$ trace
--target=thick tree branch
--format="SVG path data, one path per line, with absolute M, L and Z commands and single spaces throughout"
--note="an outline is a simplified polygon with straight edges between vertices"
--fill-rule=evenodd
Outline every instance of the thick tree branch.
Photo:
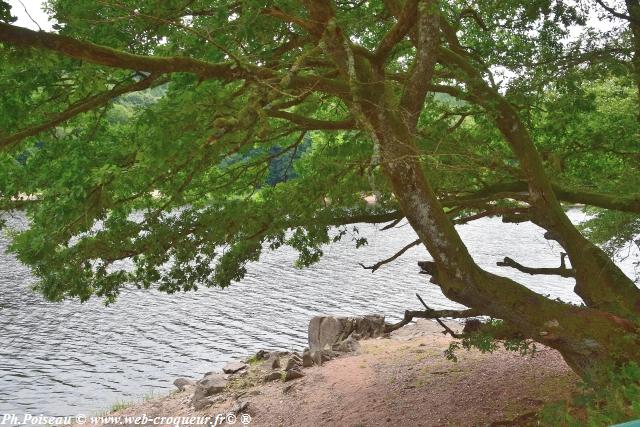
M 213 78 L 228 80 L 251 77 L 262 78 L 274 77 L 274 73 L 270 70 L 248 65 L 238 66 L 236 62 L 212 63 L 186 57 L 156 57 L 132 54 L 89 42 L 77 40 L 73 38 L 48 32 L 38 32 L 4 23 L 0 23 L 0 42 L 14 46 L 29 47 L 54 51 L 69 57 L 87 61 L 95 64 L 118 68 L 147 71 L 153 73 L 167 73 L 182 72 L 193 73 L 204 79 Z
M 440 40 L 439 34 L 440 16 L 436 1 L 430 0 L 424 0 L 419 3 L 418 36 L 415 61 L 410 76 L 403 89 L 400 105 L 409 128 L 415 129 L 419 113 L 422 109 L 434 73 L 434 69 L 437 59 L 437 52 Z
M 217 79 L 225 81 L 231 81 L 249 79 L 262 81 L 272 79 L 278 81 L 283 77 L 270 69 L 249 64 L 233 62 L 213 63 L 187 57 L 158 57 L 132 54 L 104 46 L 52 33 L 34 31 L 24 28 L 0 22 L 0 43 L 20 47 L 29 47 L 53 51 L 69 57 L 86 61 L 96 64 L 111 67 L 145 71 L 156 74 L 182 72 L 195 74 L 201 79 Z M 349 94 L 349 87 L 343 83 L 329 78 L 318 76 L 301 76 L 293 75 L 288 81 L 287 88 L 291 88 L 305 91 L 322 91 L 345 99 Z
M 616 11 L 613 7 L 609 6 L 602 0 L 596 0 L 596 4 L 597 3 L 609 13 L 614 16 L 620 19 L 622 19 L 628 21 L 633 21 L 633 18 L 629 15 Z
M 386 33 L 379 45 L 374 54 L 375 62 L 381 65 L 389 55 L 396 44 L 400 42 L 414 25 L 418 12 L 418 0 L 407 0 L 400 13 L 395 24 L 388 33 Z
M 624 195 L 593 192 L 565 188 L 555 183 L 551 183 L 552 188 L 557 198 L 564 202 L 581 204 L 593 206 L 611 210 L 634 213 L 640 213 L 640 194 Z M 485 198 L 498 199 L 496 198 L 514 197 L 528 194 L 528 184 L 524 181 L 515 181 L 513 182 L 501 183 L 489 186 L 477 192 L 466 195 L 443 200 L 443 205 L 448 206 L 452 206 L 462 201 Z

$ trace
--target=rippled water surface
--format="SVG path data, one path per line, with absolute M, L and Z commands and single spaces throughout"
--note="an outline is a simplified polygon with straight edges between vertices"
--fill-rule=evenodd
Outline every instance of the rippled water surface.
M 319 264 L 304 270 L 294 268 L 295 253 L 289 249 L 266 253 L 260 261 L 251 265 L 245 280 L 226 289 L 202 289 L 193 293 L 168 295 L 153 291 L 130 290 L 123 293 L 117 303 L 106 308 L 98 299 L 81 305 L 77 302 L 49 303 L 28 290 L 33 280 L 26 268 L 5 251 L 8 240 L 0 236 L 0 413 L 68 415 L 101 411 L 118 401 L 138 399 L 149 392 L 162 393 L 172 389 L 173 378 L 180 376 L 197 377 L 207 371 L 219 369 L 226 361 L 263 349 L 298 349 L 305 345 L 307 321 L 316 314 L 354 314 L 381 313 L 398 320 L 406 308 L 420 309 L 415 292 L 434 308 L 458 308 L 457 304 L 448 301 L 426 276 L 417 274 L 416 261 L 430 258 L 422 248 L 414 248 L 393 264 L 385 266 L 373 274 L 359 266 L 359 262 L 370 264 L 389 256 L 416 238 L 409 225 L 383 232 L 371 225 L 361 225 L 360 234 L 369 238 L 369 246 L 356 250 L 352 242 L 344 241 L 326 248 L 324 257 Z M 540 229 L 531 224 L 502 224 L 499 219 L 483 219 L 459 228 L 461 235 L 478 263 L 490 270 L 511 276 L 539 292 L 568 301 L 580 302 L 572 290 L 572 280 L 554 277 L 532 276 L 494 266 L 504 255 L 530 266 L 559 266 L 559 248 L 543 238 Z M 622 266 L 631 275 L 633 266 L 631 257 Z M 578 211 L 571 213 L 574 221 L 582 216 Z M 9 222 L 15 225 L 21 218 L 12 218 Z

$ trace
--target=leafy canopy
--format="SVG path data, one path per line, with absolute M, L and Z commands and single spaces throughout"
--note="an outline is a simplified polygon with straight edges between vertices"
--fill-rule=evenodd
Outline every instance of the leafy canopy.
M 55 46 L 26 32 L 19 41 L 0 43 L 0 202 L 6 209 L 18 207 L 27 211 L 30 229 L 14 233 L 12 249 L 39 277 L 38 289 L 51 300 L 98 295 L 111 302 L 126 284 L 172 292 L 207 286 L 226 286 L 244 276 L 247 262 L 258 259 L 262 251 L 288 245 L 299 251 L 298 266 L 309 266 L 322 256 L 322 246 L 343 237 L 353 239 L 355 247 L 366 243 L 349 224 L 362 222 L 383 223 L 402 217 L 378 165 L 376 147 L 344 99 L 345 83 L 321 47 L 309 16 L 308 3 L 288 0 L 270 2 L 210 0 L 122 0 L 107 2 L 84 0 L 52 0 L 46 3 L 58 34 L 68 37 Z M 635 193 L 640 186 L 638 96 L 634 80 L 632 34 L 625 23 L 607 14 L 612 30 L 586 28 L 587 17 L 604 12 L 596 3 L 553 0 L 478 1 L 442 0 L 437 5 L 490 83 L 515 106 L 530 129 L 550 175 L 567 201 L 578 202 L 595 193 L 602 198 L 590 203 L 604 208 L 621 205 L 618 197 Z M 418 119 L 418 142 L 422 163 L 451 216 L 460 223 L 491 214 L 519 214 L 523 173 L 486 111 L 471 102 L 453 67 L 438 63 L 433 90 Z M 339 1 L 332 3 L 339 26 L 358 54 L 373 56 L 399 21 L 394 12 L 402 3 L 393 1 Z M 384 96 L 397 97 L 417 55 L 409 32 L 394 40 L 382 65 L 389 80 L 399 82 Z M 640 228 L 637 207 L 599 214 L 588 226 L 598 240 L 607 242 L 624 216 L 625 242 Z M 0 2 L 0 21 L 13 22 L 6 2 Z M 92 57 L 93 45 L 113 48 Z M 375 194 L 379 202 L 369 207 L 363 197 Z M 94 43 L 80 48 L 68 40 Z M 568 38 L 571 31 L 582 31 L 580 38 Z

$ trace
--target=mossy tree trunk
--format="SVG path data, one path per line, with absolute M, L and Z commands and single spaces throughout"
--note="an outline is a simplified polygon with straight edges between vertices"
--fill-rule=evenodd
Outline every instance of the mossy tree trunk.
M 487 315 L 502 319 L 522 336 L 557 349 L 572 368 L 584 378 L 613 365 L 640 360 L 640 334 L 637 326 L 640 315 L 640 290 L 620 270 L 603 251 L 583 237 L 569 220 L 557 199 L 529 133 L 513 107 L 496 91 L 491 89 L 463 55 L 459 44 L 443 19 L 426 3 L 420 10 L 416 38 L 417 60 L 406 84 L 403 96 L 399 98 L 393 95 L 392 83 L 387 81 L 375 62 L 355 61 L 344 72 L 349 76 L 354 96 L 352 101 L 358 111 L 363 128 L 370 131 L 372 139 L 379 145 L 382 166 L 404 214 L 434 260 L 433 280 L 447 297 Z M 519 160 L 528 182 L 532 221 L 558 236 L 560 244 L 566 249 L 576 273 L 576 293 L 582 297 L 588 307 L 579 307 L 548 299 L 507 278 L 487 272 L 475 263 L 439 201 L 421 164 L 419 151 L 415 142 L 417 105 L 421 105 L 434 69 L 435 60 L 457 68 L 470 87 L 470 100 L 485 108 L 492 117 Z M 441 48 L 437 35 L 441 26 L 450 48 Z M 341 48 L 329 50 L 336 57 L 348 58 L 350 54 Z M 423 79 L 411 81 L 417 74 Z

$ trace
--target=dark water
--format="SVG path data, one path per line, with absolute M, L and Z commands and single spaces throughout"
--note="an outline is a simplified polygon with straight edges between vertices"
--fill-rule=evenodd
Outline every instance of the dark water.
M 202 289 L 197 292 L 170 296 L 153 291 L 125 291 L 116 304 L 106 307 L 98 300 L 83 304 L 74 302 L 48 303 L 27 289 L 33 280 L 27 269 L 4 251 L 8 240 L 0 236 L 0 413 L 70 415 L 100 411 L 119 401 L 136 400 L 151 392 L 163 393 L 172 389 L 173 378 L 180 376 L 196 377 L 207 371 L 219 369 L 226 361 L 263 349 L 298 349 L 305 345 L 307 321 L 316 314 L 354 314 L 381 313 L 397 320 L 407 308 L 419 309 L 420 305 L 414 295 L 417 291 L 432 308 L 455 308 L 460 306 L 447 300 L 436 286 L 429 284 L 427 276 L 417 274 L 416 262 L 428 258 L 423 248 L 414 248 L 393 264 L 384 267 L 372 274 L 358 266 L 359 262 L 370 264 L 391 255 L 416 238 L 409 226 L 383 232 L 369 225 L 362 225 L 359 232 L 369 238 L 369 246 L 356 250 L 352 243 L 343 242 L 327 247 L 323 261 L 311 268 L 299 270 L 292 266 L 296 256 L 290 249 L 267 253 L 259 263 L 251 264 L 247 278 L 227 289 Z M 502 224 L 499 219 L 484 219 L 460 227 L 461 235 L 477 261 L 490 270 L 509 275 L 538 291 L 567 301 L 580 302 L 572 290 L 572 280 L 554 277 L 532 276 L 494 266 L 504 255 L 531 266 L 558 266 L 559 248 L 543 238 L 541 230 L 531 224 Z M 632 257 L 623 264 L 627 273 L 632 274 Z M 573 220 L 580 220 L 582 213 L 572 212 Z M 15 225 L 21 218 L 14 218 L 9 221 Z

